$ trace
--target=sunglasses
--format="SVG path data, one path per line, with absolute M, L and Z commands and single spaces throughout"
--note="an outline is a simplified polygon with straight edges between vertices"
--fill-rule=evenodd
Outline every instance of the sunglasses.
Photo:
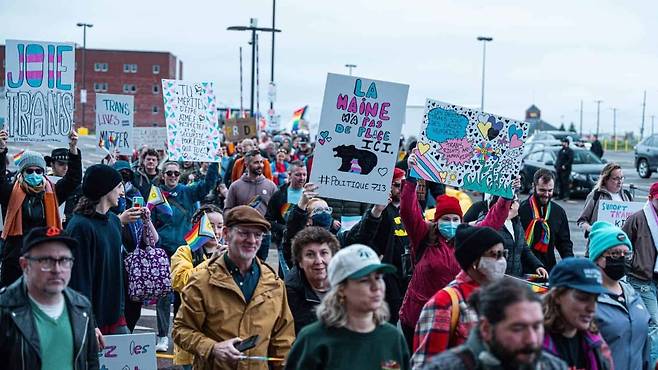
M 165 174 L 167 176 L 173 176 L 177 177 L 180 176 L 180 172 L 178 171 L 166 171 Z
M 30 168 L 26 169 L 24 171 L 25 174 L 30 174 L 35 173 L 38 175 L 40 175 L 44 173 L 43 169 L 39 168 L 34 169 Z

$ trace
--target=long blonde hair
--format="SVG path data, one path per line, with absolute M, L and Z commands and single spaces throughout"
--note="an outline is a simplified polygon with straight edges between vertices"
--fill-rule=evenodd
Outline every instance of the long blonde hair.
M 622 170 L 622 167 L 618 164 L 614 162 L 611 162 L 606 164 L 602 170 L 597 182 L 596 187 L 595 185 L 594 189 L 599 190 L 603 187 L 606 181 L 609 180 L 612 175 L 612 172 L 618 169 Z
M 347 283 L 347 279 L 331 289 L 325 296 L 317 307 L 316 312 L 318 320 L 326 327 L 335 327 L 340 328 L 346 326 L 348 317 L 346 308 L 345 299 L 342 291 Z M 380 307 L 374 312 L 373 319 L 376 325 L 380 325 L 388 321 L 390 316 L 389 311 L 388 304 L 384 301 Z

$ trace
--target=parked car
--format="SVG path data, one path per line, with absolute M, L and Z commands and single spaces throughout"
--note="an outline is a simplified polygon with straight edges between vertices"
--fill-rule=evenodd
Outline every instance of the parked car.
M 605 164 L 605 160 L 600 159 L 588 150 L 577 148 L 573 148 L 574 154 L 574 160 L 570 177 L 571 181 L 571 193 L 575 195 L 585 195 L 589 193 L 595 185 Z M 521 191 L 525 193 L 531 190 L 534 173 L 541 168 L 549 170 L 556 175 L 554 166 L 560 147 L 544 147 L 544 148 L 530 153 L 524 159 L 520 173 L 521 177 Z
M 645 178 L 649 178 L 654 171 L 658 170 L 658 134 L 654 134 L 646 138 L 636 145 L 634 149 L 635 167 L 640 177 Z
M 571 137 L 574 145 L 583 148 L 590 150 L 591 143 L 585 141 L 581 136 L 574 132 L 568 131 L 535 131 L 535 133 L 528 138 L 527 143 L 538 141 L 552 141 L 550 140 L 561 142 L 562 139 L 566 137 Z
M 523 157 L 527 156 L 528 154 L 547 147 L 559 147 L 562 143 L 558 140 L 537 140 L 525 143 L 523 149 Z

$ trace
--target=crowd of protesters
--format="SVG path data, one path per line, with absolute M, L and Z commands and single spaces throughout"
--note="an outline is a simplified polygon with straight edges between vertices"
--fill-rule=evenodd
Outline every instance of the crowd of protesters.
M 556 171 L 537 170 L 528 199 L 492 197 L 472 205 L 465 192 L 409 177 L 408 168 L 416 164 L 413 141 L 402 144 L 386 204 L 370 204 L 320 197 L 317 185 L 307 181 L 313 169 L 313 142 L 306 134 L 260 133 L 258 137 L 222 145 L 215 163 L 176 162 L 164 158 L 161 151 L 144 147 L 129 158 L 113 154 L 83 171 L 77 133 L 70 134 L 68 148 L 57 148 L 48 156 L 25 150 L 14 157 L 16 172 L 8 170 L 8 132 L 0 130 L 0 206 L 2 210 L 0 285 L 0 356 L 11 369 L 99 369 L 98 352 L 108 335 L 133 333 L 143 304 L 156 305 L 158 353 L 174 349 L 174 364 L 189 369 L 654 369 L 658 356 L 658 215 L 658 182 L 651 187 L 646 205 L 620 228 L 596 219 L 600 200 L 631 201 L 620 165 L 607 163 L 577 222 L 586 234 L 587 256 L 575 258 L 566 212 L 552 197 L 557 186 L 562 197 L 569 197 L 569 142 L 564 143 Z M 167 206 L 151 206 L 151 199 L 158 199 Z

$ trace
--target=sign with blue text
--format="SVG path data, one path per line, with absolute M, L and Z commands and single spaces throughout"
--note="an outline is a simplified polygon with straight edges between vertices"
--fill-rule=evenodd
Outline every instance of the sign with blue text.
M 157 365 L 155 344 L 155 333 L 146 333 L 142 334 L 116 335 L 108 335 L 104 336 L 106 346 L 99 351 L 99 362 L 100 370 L 123 370 L 127 369 L 134 370 L 157 370 Z
M 376 204 L 384 204 L 388 202 L 394 167 L 397 159 L 400 135 L 404 117 L 409 85 L 329 73 L 327 79 L 315 150 L 313 167 L 311 173 L 311 181 L 319 186 L 318 193 L 324 197 L 348 200 Z
M 42 142 L 65 143 L 69 141 L 67 137 L 74 128 L 74 105 L 75 45 L 71 43 L 7 40 L 5 52 L 5 81 L 7 110 L 4 124 L 11 142 Z
M 96 134 L 97 140 L 105 148 L 111 151 L 117 149 L 121 155 L 132 155 L 134 106 L 134 96 L 130 95 L 104 94 L 96 93 Z

